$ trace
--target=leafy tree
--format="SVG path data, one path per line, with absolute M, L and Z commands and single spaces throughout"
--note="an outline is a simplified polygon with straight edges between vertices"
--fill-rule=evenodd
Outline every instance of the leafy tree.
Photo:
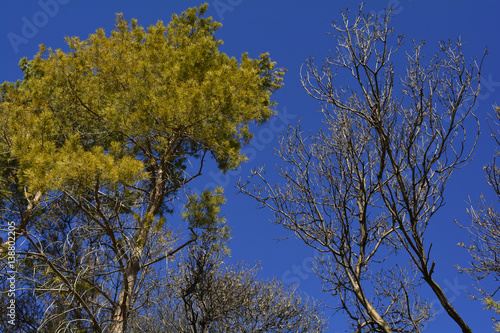
M 266 53 L 254 60 L 244 53 L 239 61 L 218 51 L 221 42 L 213 35 L 221 25 L 210 18 L 203 18 L 207 4 L 173 16 L 167 27 L 160 21 L 144 30 L 135 20 L 127 21 L 117 14 L 115 29 L 108 35 L 101 28 L 84 41 L 76 37 L 67 39 L 68 51 L 54 50 L 41 45 L 39 53 L 31 60 L 24 59 L 19 63 L 25 75 L 22 81 L 2 84 L 0 95 L 1 217 L 5 223 L 15 223 L 18 242 L 18 285 L 30 295 L 39 331 L 125 332 L 151 296 L 165 285 L 157 281 L 157 264 L 202 239 L 211 239 L 213 246 L 222 246 L 228 235 L 226 224 L 219 214 L 223 199 L 221 188 L 207 191 L 198 196 L 189 193 L 188 183 L 202 175 L 206 160 L 211 156 L 223 172 L 236 168 L 246 159 L 240 148 L 251 140 L 250 123 L 262 124 L 273 115 L 271 94 L 281 86 L 283 70 L 277 69 Z M 167 221 L 183 191 L 189 194 L 183 216 L 184 227 L 176 227 L 174 219 Z
M 253 187 L 248 183 L 240 183 L 240 190 L 256 199 L 275 213 L 275 222 L 294 233 L 308 245 L 318 250 L 322 255 L 317 258 L 316 273 L 322 279 L 325 290 L 339 301 L 333 307 L 346 313 L 354 332 L 419 332 L 424 329 L 424 322 L 433 316 L 431 306 L 417 296 L 421 282 L 430 287 L 448 314 L 464 332 L 471 332 L 433 277 L 436 264 L 431 257 L 431 245 L 425 240 L 426 230 L 434 215 L 444 203 L 443 193 L 452 172 L 469 160 L 479 133 L 470 141 L 466 134 L 466 125 L 475 119 L 472 110 L 478 95 L 481 64 L 474 60 L 469 64 L 465 61 L 460 40 L 439 43 L 439 52 L 426 61 L 423 55 L 424 42 L 414 43 L 414 49 L 407 52 L 407 66 L 398 77 L 393 60 L 403 45 L 403 36 L 395 36 L 390 24 L 391 10 L 387 10 L 383 17 L 364 13 L 361 6 L 354 18 L 347 12 L 343 14 L 341 23 L 332 23 L 337 46 L 319 66 L 313 58 L 305 62 L 302 74 L 302 84 L 309 95 L 321 102 L 325 128 L 317 134 L 304 135 L 299 127 L 291 128 L 282 138 L 276 154 L 284 163 L 277 170 L 284 184 L 271 183 L 262 169 L 255 170 Z M 409 260 L 401 260 L 401 252 L 406 253 Z

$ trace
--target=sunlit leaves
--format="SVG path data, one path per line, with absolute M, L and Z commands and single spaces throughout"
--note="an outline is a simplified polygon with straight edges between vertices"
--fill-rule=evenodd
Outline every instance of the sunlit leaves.
M 283 70 L 277 69 L 266 53 L 253 60 L 246 53 L 238 60 L 218 51 L 223 42 L 213 36 L 221 24 L 202 16 L 208 7 L 204 5 L 174 16 L 167 26 L 161 21 L 144 29 L 135 19 L 127 21 L 118 13 L 114 30 L 110 32 L 100 29 L 86 39 L 68 36 L 66 50 L 57 50 L 41 45 L 38 54 L 32 60 L 22 59 L 20 65 L 25 77 L 20 82 L 3 84 L 0 93 L 0 186 L 3 202 L 13 206 L 1 211 L 3 218 L 19 221 L 17 228 L 28 241 L 35 256 L 32 264 L 49 269 L 51 276 L 27 269 L 22 272 L 35 291 L 50 287 L 58 292 L 63 284 L 71 303 L 63 304 L 64 312 L 52 311 L 45 314 L 48 322 L 55 318 L 62 323 L 74 317 L 87 316 L 88 326 L 98 333 L 103 320 L 113 321 L 111 331 L 126 331 L 128 312 L 136 311 L 147 297 L 143 288 L 145 281 L 157 284 L 153 274 L 155 264 L 196 242 L 210 242 L 212 250 L 223 251 L 230 232 L 219 209 L 225 200 L 220 188 L 187 197 L 178 235 L 174 234 L 175 227 L 168 223 L 165 215 L 173 212 L 181 190 L 189 194 L 188 183 L 202 174 L 206 159 L 212 156 L 223 173 L 237 167 L 246 159 L 240 148 L 251 140 L 250 123 L 264 123 L 273 114 L 271 94 L 282 85 Z M 185 234 L 192 236 L 185 243 L 175 244 Z M 87 294 L 90 289 L 98 291 L 96 295 Z M 64 219 L 61 212 L 71 212 Z
M 247 125 L 253 121 L 262 123 L 272 115 L 270 94 L 281 86 L 282 70 L 276 70 L 267 53 L 254 60 L 244 53 L 240 63 L 217 50 L 222 43 L 213 36 L 220 24 L 201 16 L 206 10 L 206 5 L 185 11 L 181 16 L 174 15 L 170 24 L 166 26 L 160 21 L 146 29 L 138 25 L 137 20 L 125 21 L 122 14 L 117 15 L 115 30 L 107 35 L 102 28 L 85 40 L 75 37 L 66 39 L 70 52 L 43 47 L 33 60 L 20 62 L 26 76 L 18 89 L 10 88 L 10 104 L 1 106 L 9 112 L 13 126 L 25 126 L 10 133 L 14 145 L 12 153 L 25 161 L 25 179 L 31 187 L 43 189 L 63 184 L 65 180 L 78 178 L 88 184 L 90 175 L 108 174 L 113 168 L 126 168 L 126 172 L 112 172 L 109 181 L 128 182 L 141 177 L 140 165 L 129 157 L 106 157 L 110 149 L 119 150 L 118 144 L 129 151 L 128 155 L 142 162 L 156 158 L 160 159 L 168 151 L 172 161 L 183 155 L 209 149 L 223 171 L 237 167 L 245 158 L 240 151 L 241 145 L 248 142 L 252 136 Z M 59 169 L 69 161 L 77 162 L 62 173 Z M 59 179 L 55 182 L 51 174 L 59 173 Z
M 225 222 L 225 218 L 219 215 L 220 213 L 220 208 L 225 202 L 222 188 L 218 187 L 214 191 L 204 190 L 201 195 L 193 194 L 188 197 L 188 201 L 185 206 L 185 210 L 182 214 L 182 218 L 193 228 L 200 228 L 206 231 L 202 237 L 208 237 L 214 240 L 220 239 L 226 241 L 229 237 L 229 230 Z M 225 249 L 225 243 L 223 242 L 219 244 L 215 244 L 216 247 L 221 246 Z

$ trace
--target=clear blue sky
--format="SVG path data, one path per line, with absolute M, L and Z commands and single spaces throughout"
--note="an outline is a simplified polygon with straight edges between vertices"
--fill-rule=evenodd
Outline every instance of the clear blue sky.
M 255 202 L 236 193 L 235 185 L 239 178 L 248 176 L 251 168 L 265 164 L 271 168 L 277 161 L 271 153 L 277 142 L 277 135 L 289 124 L 295 124 L 301 118 L 305 130 L 317 131 L 321 126 L 317 103 L 306 95 L 300 85 L 298 68 L 308 56 L 324 57 L 335 44 L 329 34 L 331 21 L 340 19 L 339 12 L 348 6 L 357 9 L 358 1 L 294 1 L 210 0 L 208 14 L 224 24 L 216 35 L 225 41 L 221 51 L 237 57 L 247 50 L 253 58 L 266 51 L 279 66 L 286 68 L 285 85 L 275 96 L 279 116 L 271 123 L 256 129 L 256 138 L 246 150 L 250 162 L 234 172 L 224 176 L 213 169 L 206 170 L 196 189 L 214 185 L 224 185 L 228 200 L 223 211 L 232 229 L 232 260 L 253 263 L 261 260 L 263 277 L 275 276 L 287 283 L 298 284 L 302 291 L 329 304 L 335 301 L 332 297 L 320 293 L 321 285 L 307 268 L 314 252 L 293 238 L 280 242 L 274 240 L 290 235 L 269 221 L 272 217 L 268 211 L 256 209 Z M 386 0 L 368 2 L 367 9 L 377 12 L 390 5 L 394 6 L 396 14 L 392 22 L 397 34 L 406 34 L 406 46 L 410 46 L 412 40 L 426 40 L 429 57 L 435 51 L 437 42 L 460 36 L 465 44 L 464 50 L 468 57 L 481 56 L 486 45 L 491 54 L 487 57 L 483 70 L 483 91 L 479 97 L 477 113 L 482 123 L 482 134 L 473 162 L 454 174 L 445 194 L 447 204 L 433 219 L 426 242 L 434 242 L 432 260 L 436 260 L 435 277 L 459 312 L 475 332 L 491 332 L 491 313 L 483 310 L 482 303 L 467 300 L 467 291 L 474 292 L 468 276 L 458 274 L 453 265 L 466 265 L 468 259 L 466 251 L 457 246 L 457 242 L 468 242 L 467 234 L 454 223 L 455 218 L 467 225 L 469 219 L 465 212 L 468 198 L 475 202 L 481 192 L 492 194 L 485 181 L 482 166 L 493 158 L 494 147 L 485 119 L 494 104 L 500 104 L 500 1 L 472 1 Z M 104 27 L 108 32 L 113 28 L 115 12 L 123 12 L 126 18 L 137 18 L 141 25 L 148 26 L 159 20 L 169 21 L 172 13 L 179 13 L 188 7 L 199 5 L 201 1 L 150 1 L 32 0 L 3 0 L 0 4 L 0 82 L 21 79 L 21 73 L 17 66 L 19 59 L 25 56 L 30 58 L 36 53 L 40 42 L 54 48 L 64 48 L 64 37 L 76 35 L 85 38 L 99 27 Z M 437 307 L 437 315 L 428 327 L 428 332 L 458 332 L 456 325 Z M 341 314 L 330 318 L 330 332 L 345 332 L 345 318 Z M 422 296 L 433 298 L 424 287 Z

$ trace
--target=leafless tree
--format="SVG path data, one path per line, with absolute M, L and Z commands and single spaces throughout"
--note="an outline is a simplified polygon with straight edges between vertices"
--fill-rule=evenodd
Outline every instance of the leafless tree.
M 151 303 L 151 311 L 147 311 L 143 316 L 137 315 L 131 328 L 133 332 L 183 332 L 187 333 L 218 332 L 322 332 L 327 328 L 317 305 L 308 301 L 294 290 L 275 280 L 260 280 L 257 275 L 258 269 L 244 264 L 228 264 L 223 261 L 225 255 L 223 251 L 214 250 L 209 244 L 193 245 L 180 261 L 168 264 L 176 266 L 167 277 L 166 286 Z
M 345 311 L 351 320 L 354 331 L 390 332 L 421 331 L 424 321 L 432 315 L 429 306 L 413 295 L 414 282 L 413 269 L 433 291 L 450 317 L 458 324 L 463 332 L 471 332 L 432 276 L 436 265 L 430 256 L 431 244 L 424 242 L 424 235 L 431 218 L 444 203 L 443 191 L 453 171 L 466 163 L 470 158 L 479 134 L 479 128 L 472 110 L 479 92 L 481 61 L 468 64 L 464 57 L 460 40 L 439 43 L 439 52 L 426 61 L 421 53 L 425 42 L 414 42 L 414 49 L 407 53 L 407 66 L 398 79 L 393 60 L 403 45 L 403 36 L 395 36 L 390 24 L 391 10 L 387 10 L 384 17 L 364 14 L 361 6 L 354 18 L 344 12 L 341 23 L 332 23 L 337 46 L 319 67 L 313 58 L 305 63 L 302 74 L 302 83 L 308 94 L 322 103 L 326 131 L 304 137 L 299 127 L 288 131 L 276 152 L 285 164 L 278 169 L 284 185 L 275 185 L 268 182 L 262 169 L 253 173 L 258 179 L 252 188 L 246 183 L 240 185 L 241 191 L 254 197 L 262 204 L 272 209 L 277 223 L 292 231 L 307 244 L 328 255 L 327 259 L 319 258 L 317 271 L 331 294 L 338 297 L 339 303 L 336 307 Z M 380 264 L 393 265 L 396 257 L 392 254 L 402 251 L 410 257 L 411 267 L 382 271 Z M 465 127 L 477 124 L 477 134 L 468 139 Z M 380 280 L 373 276 L 386 276 Z
M 500 281 L 500 259 L 498 255 L 500 252 L 500 214 L 494 204 L 490 203 L 483 194 L 475 207 L 471 203 L 468 213 L 472 220 L 472 224 L 464 228 L 468 229 L 470 236 L 470 244 L 458 243 L 467 249 L 472 258 L 471 267 L 458 267 L 459 271 L 465 272 L 471 277 L 479 283 L 478 290 L 481 298 L 490 304 L 494 303 L 493 298 L 496 294 L 499 288 L 492 290 L 487 290 L 482 287 L 480 281 L 487 277 L 491 277 L 496 282 Z M 499 134 L 500 108 L 495 108 L 495 117 L 496 119 L 490 127 L 497 146 L 496 152 L 493 161 L 484 167 L 487 181 L 496 195 L 496 199 L 500 201 L 500 170 L 498 163 L 500 141 Z M 497 302 L 497 308 L 500 308 Z M 496 330 L 500 329 L 499 325 Z

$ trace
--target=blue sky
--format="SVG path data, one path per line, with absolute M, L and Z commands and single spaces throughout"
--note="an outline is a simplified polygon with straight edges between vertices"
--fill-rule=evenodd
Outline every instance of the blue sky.
M 357 10 L 358 1 L 300 1 L 210 0 L 208 14 L 224 25 L 216 35 L 224 41 L 221 51 L 238 58 L 246 50 L 252 58 L 267 51 L 280 67 L 286 68 L 285 86 L 273 96 L 277 103 L 278 115 L 273 121 L 255 130 L 256 137 L 245 150 L 249 158 L 249 162 L 236 171 L 223 175 L 214 169 L 207 169 L 203 177 L 195 186 L 194 190 L 215 185 L 224 186 L 228 199 L 223 211 L 232 229 L 232 261 L 242 260 L 251 264 L 261 260 L 263 277 L 277 277 L 287 283 L 298 284 L 302 291 L 329 304 L 335 301 L 332 297 L 320 293 L 321 285 L 308 268 L 314 252 L 292 237 L 279 243 L 275 239 L 291 236 L 269 220 L 273 217 L 268 211 L 256 209 L 256 203 L 249 198 L 236 194 L 235 185 L 239 178 L 248 176 L 252 168 L 263 165 L 273 167 L 277 161 L 272 154 L 278 142 L 277 137 L 289 124 L 294 125 L 300 118 L 305 130 L 315 132 L 321 127 L 321 117 L 316 111 L 320 106 L 303 91 L 299 78 L 300 65 L 311 55 L 321 59 L 335 46 L 335 41 L 326 33 L 331 31 L 331 20 L 340 20 L 340 11 L 350 7 Z M 483 91 L 479 97 L 476 112 L 482 124 L 482 132 L 473 162 L 453 175 L 445 194 L 447 204 L 432 220 L 426 241 L 434 242 L 432 259 L 437 262 L 435 276 L 458 311 L 475 332 L 491 332 L 491 318 L 493 314 L 483 310 L 483 304 L 467 299 L 467 292 L 473 292 L 472 282 L 467 276 L 458 274 L 453 265 L 467 265 L 467 252 L 457 246 L 457 242 L 468 242 L 467 234 L 455 224 L 454 219 L 469 224 L 466 208 L 469 197 L 474 202 L 482 192 L 492 197 L 481 168 L 492 159 L 495 147 L 485 120 L 488 113 L 492 113 L 494 104 L 500 104 L 500 1 L 481 1 L 379 0 L 370 2 L 365 7 L 370 11 L 378 12 L 391 5 L 396 9 L 392 22 L 397 34 L 405 34 L 405 47 L 410 47 L 412 40 L 427 40 L 425 51 L 431 57 L 439 41 L 461 36 L 466 57 L 480 56 L 487 45 L 489 53 L 483 68 Z M 115 13 L 123 12 L 126 18 L 137 18 L 141 25 L 148 26 L 159 20 L 168 22 L 173 13 L 179 13 L 188 7 L 200 5 L 201 1 L 152 1 L 32 0 L 3 0 L 0 5 L 0 81 L 14 81 L 22 77 L 17 65 L 21 56 L 30 58 L 36 53 L 40 42 L 54 48 L 64 48 L 64 37 L 76 35 L 85 38 L 100 26 L 109 31 L 113 28 Z M 437 315 L 428 327 L 428 332 L 457 332 L 455 325 L 437 306 Z M 329 319 L 330 332 L 345 332 L 345 322 L 342 314 Z M 423 288 L 423 296 L 433 299 Z

